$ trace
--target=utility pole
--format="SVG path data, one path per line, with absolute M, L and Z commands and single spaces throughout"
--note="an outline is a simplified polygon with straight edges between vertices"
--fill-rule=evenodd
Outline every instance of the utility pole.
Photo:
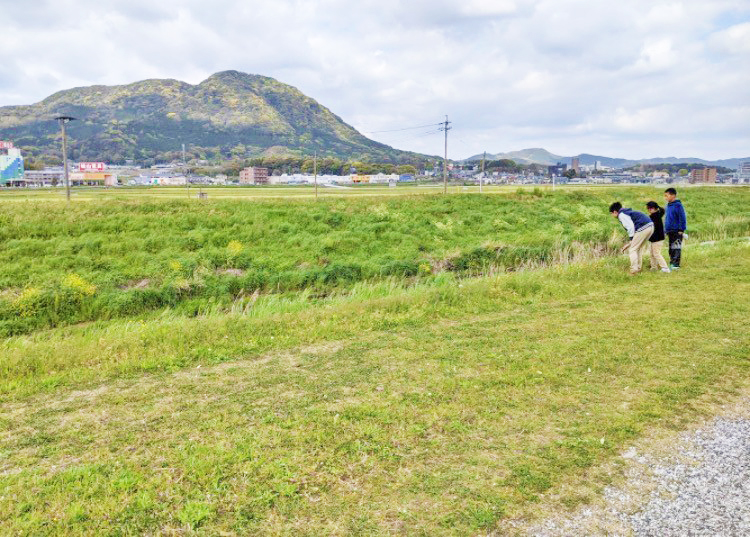
M 483 155 L 481 167 L 480 184 L 480 193 L 482 193 L 483 181 L 485 170 L 486 150 Z
M 66 188 L 66 197 L 68 202 L 70 202 L 71 195 L 70 188 L 69 174 L 67 160 L 67 148 L 66 137 L 65 124 L 77 118 L 62 115 L 55 118 L 60 124 L 62 132 L 62 149 L 63 157 L 64 177 Z
M 452 128 L 449 126 L 451 122 L 448 121 L 448 115 L 445 116 L 445 121 L 439 129 L 445 131 L 445 143 L 444 164 L 443 168 L 444 190 L 444 194 L 447 194 L 447 153 L 448 135 L 448 131 Z
M 317 151 L 315 151 L 314 158 L 314 174 L 315 194 L 315 198 L 317 201 L 318 197 L 318 193 L 317 172 Z
M 187 176 L 186 163 L 185 149 L 185 145 L 183 142 L 182 147 L 182 165 L 183 173 L 185 174 L 186 182 L 186 187 L 187 195 L 188 199 L 190 197 L 189 188 L 190 184 Z

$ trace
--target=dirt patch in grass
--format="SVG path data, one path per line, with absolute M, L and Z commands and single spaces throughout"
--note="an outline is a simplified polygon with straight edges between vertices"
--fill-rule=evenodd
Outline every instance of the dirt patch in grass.
M 145 278 L 140 280 L 136 281 L 129 282 L 128 284 L 118 287 L 122 290 L 129 290 L 144 289 L 148 287 L 151 283 L 151 278 Z
M 0 289 L 0 300 L 12 301 L 19 297 L 23 291 L 21 288 L 10 287 L 8 288 Z
M 216 273 L 220 275 L 226 275 L 238 277 L 242 276 L 246 273 L 244 270 L 236 268 L 223 268 L 218 270 L 217 268 Z

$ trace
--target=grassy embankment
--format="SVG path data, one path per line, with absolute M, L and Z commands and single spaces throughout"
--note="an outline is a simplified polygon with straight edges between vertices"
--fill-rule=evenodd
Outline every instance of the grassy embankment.
M 406 284 L 438 277 L 441 272 L 472 275 L 605 254 L 622 241 L 623 233 L 605 211 L 614 198 L 641 208 L 647 200 L 659 197 L 659 191 L 651 188 L 606 189 L 562 191 L 520 190 L 489 196 L 418 196 L 310 201 L 268 200 L 251 203 L 228 200 L 202 202 L 137 200 L 65 205 L 45 201 L 2 203 L 0 218 L 0 335 L 26 333 L 40 328 L 103 319 L 130 317 L 167 307 L 186 314 L 254 307 L 260 295 L 276 294 L 272 300 L 302 292 L 313 298 L 350 289 L 361 282 L 389 280 Z M 750 201 L 750 188 L 686 190 L 684 200 L 690 215 L 690 233 L 694 241 L 750 234 L 750 217 L 744 209 Z
M 684 270 L 675 274 L 648 273 L 630 279 L 623 258 L 602 258 L 532 271 L 458 279 L 452 270 L 409 279 L 409 285 L 392 275 L 379 282 L 352 281 L 311 303 L 307 294 L 271 295 L 250 306 L 235 302 L 226 315 L 214 311 L 188 318 L 177 308 L 128 319 L 111 319 L 6 338 L 0 346 L 0 526 L 10 533 L 44 534 L 194 532 L 208 534 L 459 535 L 487 533 L 503 517 L 532 512 L 542 496 L 617 454 L 626 443 L 656 424 L 676 426 L 696 415 L 698 399 L 724 398 L 746 382 L 749 365 L 750 251 L 747 240 L 729 240 L 713 246 L 688 246 Z M 743 189 L 727 194 L 707 189 L 690 192 L 694 237 L 714 238 L 741 233 L 747 222 Z M 538 212 L 523 196 L 487 201 L 481 212 L 495 211 L 492 221 L 514 213 L 536 224 L 550 214 L 567 223 L 555 209 L 572 211 L 563 195 L 532 200 L 548 210 Z M 430 200 L 422 208 L 443 223 L 477 200 Z M 351 215 L 394 214 L 400 205 L 385 201 L 353 208 Z M 638 201 L 650 192 L 634 189 L 617 197 Z M 456 241 L 472 227 L 454 218 Z M 441 234 L 441 254 L 459 255 Z M 586 494 L 562 498 L 569 506 L 586 499 Z M 146 203 L 171 222 L 164 205 Z M 420 207 L 419 200 L 407 200 L 409 212 Z M 589 493 L 603 482 L 590 480 Z M 283 206 L 271 204 L 264 211 L 282 210 Z M 602 205 L 591 193 L 591 208 Z
M 543 494 L 617 454 L 631 440 L 656 423 L 675 425 L 694 416 L 698 398 L 723 398 L 747 380 L 750 350 L 747 321 L 750 310 L 750 249 L 746 240 L 688 249 L 682 273 L 626 276 L 624 259 L 611 259 L 513 274 L 425 283 L 407 289 L 361 288 L 359 295 L 287 313 L 211 315 L 189 319 L 168 315 L 141 322 L 117 320 L 10 338 L 2 344 L 2 450 L 0 454 L 0 526 L 10 534 L 137 534 L 191 530 L 204 534 L 382 535 L 462 535 L 487 533 L 502 517 L 532 512 Z M 587 499 L 580 492 L 563 500 L 570 505 Z M 589 493 L 603 483 L 591 480 Z

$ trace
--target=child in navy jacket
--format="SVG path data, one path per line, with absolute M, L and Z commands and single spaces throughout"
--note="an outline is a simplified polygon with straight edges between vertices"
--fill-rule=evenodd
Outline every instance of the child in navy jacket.
M 682 245 L 685 232 L 687 228 L 686 218 L 686 214 L 681 202 L 676 197 L 677 193 L 674 188 L 669 188 L 665 190 L 665 200 L 668 202 L 666 210 L 666 214 L 664 226 L 669 242 L 670 268 L 673 270 L 680 269 Z
M 623 208 L 621 202 L 615 202 L 609 208 L 610 213 L 614 218 L 618 219 L 627 232 L 629 237 L 629 242 L 624 245 L 622 251 L 628 250 L 631 264 L 630 274 L 635 275 L 641 271 L 643 250 L 654 230 L 654 226 L 650 218 L 643 213 L 634 210 L 630 208 Z

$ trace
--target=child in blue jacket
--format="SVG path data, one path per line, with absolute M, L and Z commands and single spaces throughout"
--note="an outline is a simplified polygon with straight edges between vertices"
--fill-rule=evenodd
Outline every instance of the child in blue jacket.
M 682 245 L 684 234 L 687 228 L 686 218 L 686 214 L 681 201 L 676 198 L 677 194 L 676 190 L 670 187 L 666 189 L 664 195 L 667 202 L 666 214 L 664 226 L 669 242 L 670 268 L 673 270 L 680 269 Z

